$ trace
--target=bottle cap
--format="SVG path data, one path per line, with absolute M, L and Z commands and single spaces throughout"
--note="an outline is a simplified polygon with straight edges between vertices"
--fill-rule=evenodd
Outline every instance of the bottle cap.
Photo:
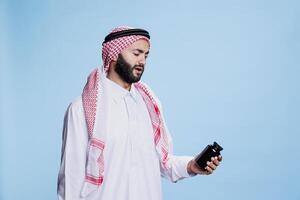
M 216 142 L 214 142 L 213 145 L 213 149 L 217 152 L 219 152 L 223 150 L 223 148 Z

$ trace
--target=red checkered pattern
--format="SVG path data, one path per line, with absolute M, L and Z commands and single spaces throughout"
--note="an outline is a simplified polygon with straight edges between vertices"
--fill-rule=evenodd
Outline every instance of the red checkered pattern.
M 93 133 L 94 123 L 95 123 L 96 111 L 97 97 L 98 89 L 99 73 L 97 73 L 97 69 L 95 69 L 89 76 L 86 84 L 83 91 L 82 98 L 86 120 L 87 126 L 87 130 L 90 137 L 91 137 Z
M 105 146 L 104 142 L 95 138 L 92 138 L 90 139 L 89 154 L 91 154 L 92 155 L 88 157 L 88 163 L 97 163 L 97 167 L 95 171 L 95 166 L 91 165 L 87 165 L 86 170 L 86 178 L 85 176 L 86 181 L 92 184 L 97 185 L 101 185 L 103 181 L 104 177 L 103 178 L 104 166 L 104 162 L 103 151 Z
M 104 141 L 93 137 L 94 126 L 95 124 L 97 104 L 97 96 L 102 93 L 99 91 L 103 88 L 98 88 L 98 83 L 100 79 L 100 75 L 96 68 L 89 76 L 87 82 L 85 86 L 82 94 L 82 98 L 85 116 L 87 126 L 87 130 L 89 137 L 89 154 L 87 162 L 92 164 L 88 164 L 86 168 L 86 176 L 85 178 L 87 182 L 96 185 L 101 185 L 103 181 L 104 161 L 103 155 L 104 145 L 105 147 Z
M 163 118 L 162 117 L 157 103 L 153 97 L 150 90 L 141 82 L 139 82 L 133 85 L 137 88 L 137 89 L 143 98 L 148 109 L 149 114 L 151 119 L 152 126 L 154 131 L 154 140 L 156 147 L 157 150 L 160 156 L 160 161 L 162 162 L 162 166 L 167 169 L 168 151 L 168 144 L 167 135 L 164 126 Z

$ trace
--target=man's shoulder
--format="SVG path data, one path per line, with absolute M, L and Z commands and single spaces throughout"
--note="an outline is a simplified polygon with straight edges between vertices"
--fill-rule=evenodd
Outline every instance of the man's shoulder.
M 77 97 L 72 101 L 71 102 L 68 107 L 68 111 L 71 112 L 69 111 L 74 112 L 79 112 L 83 111 L 82 98 L 83 97 L 79 96 Z

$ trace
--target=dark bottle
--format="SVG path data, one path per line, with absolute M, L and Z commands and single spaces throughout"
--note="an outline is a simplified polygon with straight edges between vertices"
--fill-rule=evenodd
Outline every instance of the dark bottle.
M 219 156 L 220 155 L 220 151 L 224 150 L 223 149 L 220 145 L 215 142 L 214 141 L 213 145 L 207 145 L 207 146 L 195 159 L 196 163 L 198 164 L 200 168 L 204 169 L 207 165 L 207 161 L 211 161 L 211 157 Z

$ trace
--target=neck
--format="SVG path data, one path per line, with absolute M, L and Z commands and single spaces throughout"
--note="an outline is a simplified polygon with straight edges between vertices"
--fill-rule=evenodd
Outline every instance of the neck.
M 116 73 L 114 69 L 114 66 L 110 66 L 107 74 L 107 78 L 124 88 L 124 89 L 129 90 L 131 89 L 131 86 L 132 84 L 126 82 L 119 76 L 120 75 Z

